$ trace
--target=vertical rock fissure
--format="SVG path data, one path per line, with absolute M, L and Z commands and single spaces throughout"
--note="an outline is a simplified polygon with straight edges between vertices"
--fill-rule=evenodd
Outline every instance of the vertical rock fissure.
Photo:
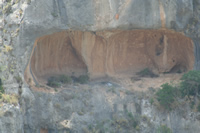
M 167 38 L 164 34 L 164 47 L 163 60 L 163 65 L 165 68 L 166 70 L 167 66 L 167 51 L 168 47 Z
M 160 16 L 162 27 L 163 28 L 165 28 L 166 22 L 165 23 L 166 19 L 164 8 L 162 2 L 159 0 Z
M 30 64 L 30 68 L 28 69 L 30 69 L 30 73 L 32 76 L 33 80 L 36 85 L 39 85 L 39 83 L 37 79 L 36 78 L 36 77 L 32 71 L 31 66 Z M 37 45 L 36 45 L 33 50 L 33 53 L 36 51 Z M 32 57 L 31 56 L 31 58 L 32 58 Z
M 195 54 L 194 52 L 195 57 L 195 61 L 194 68 L 196 70 L 200 70 L 200 47 L 199 42 L 200 40 L 198 39 L 193 39 L 194 43 L 195 48 L 194 46 L 195 50 L 194 48 Z
M 63 0 L 57 0 L 58 10 L 59 8 L 59 13 L 62 25 L 63 24 L 67 24 L 68 22 L 67 16 L 67 12 L 65 11 L 67 11 Z
M 84 60 L 81 56 L 81 55 L 77 53 L 77 51 L 72 44 L 71 40 L 68 40 L 67 44 L 71 47 L 72 51 L 72 53 L 76 56 L 78 60 L 83 62 L 86 67 L 88 73 L 88 68 L 85 61 Z

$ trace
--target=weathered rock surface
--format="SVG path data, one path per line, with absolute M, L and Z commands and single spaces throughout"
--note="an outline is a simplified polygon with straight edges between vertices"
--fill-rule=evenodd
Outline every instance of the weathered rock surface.
M 98 1 L 86 0 L 82 1 L 78 0 L 63 0 L 59 1 L 53 0 L 48 1 L 45 0 L 33 1 L 31 3 L 25 10 L 21 25 L 18 45 L 15 54 L 22 57 L 24 53 L 28 52 L 27 56 L 30 56 L 31 47 L 33 46 L 36 39 L 42 36 L 51 34 L 62 30 L 66 30 L 70 29 L 83 31 L 87 30 L 91 31 L 95 31 L 113 29 L 120 29 L 124 30 L 129 29 L 158 29 L 163 28 L 172 29 L 184 32 L 185 28 L 190 21 L 192 17 L 193 11 L 193 4 L 191 0 L 177 0 L 173 1 L 157 0 L 148 1 L 134 0 L 135 1 L 130 0 L 126 1 L 127 0 L 118 1 L 120 0 L 110 0 Z M 23 65 L 23 70 L 25 69 L 25 65 Z
M 177 26 L 178 29 L 183 29 L 187 25 L 188 21 L 192 16 L 193 12 L 193 2 L 190 0 L 173 0 L 175 1 L 155 0 L 148 1 L 140 0 L 126 0 L 118 1 L 120 0 L 98 1 L 86 0 L 82 1 L 78 0 L 59 0 L 61 1 L 53 0 L 46 1 L 44 0 L 38 1 L 32 1 L 31 5 L 26 9 L 26 13 L 23 19 L 28 23 L 27 28 L 31 25 L 41 27 L 42 29 L 36 29 L 41 31 L 47 27 L 53 30 L 53 27 L 63 29 L 73 28 L 78 29 L 91 29 L 95 30 L 111 28 L 116 28 L 120 27 L 130 29 L 128 28 L 133 28 L 152 29 L 164 27 L 169 28 L 175 28 L 172 26 Z M 32 27 L 32 31 L 36 28 Z
M 195 69 L 200 69 L 200 49 L 199 45 L 200 31 L 200 0 L 0 0 L 0 47 L 1 51 L 0 62 L 0 78 L 3 80 L 5 92 L 11 94 L 19 94 L 21 98 L 20 108 L 14 107 L 4 110 L 3 107 L 8 107 L 11 105 L 5 105 L 0 107 L 0 111 L 6 112 L 0 118 L 0 133 L 36 133 L 79 132 L 83 132 L 84 128 L 100 126 L 98 121 L 102 122 L 104 118 L 113 120 L 113 114 L 117 114 L 117 118 L 126 117 L 126 110 L 135 114 L 144 115 L 148 117 L 150 123 L 142 121 L 139 130 L 133 132 L 152 133 L 156 132 L 159 125 L 164 124 L 171 128 L 176 133 L 199 133 L 199 113 L 193 112 L 186 106 L 182 108 L 183 113 L 178 109 L 170 113 L 164 113 L 158 110 L 153 106 L 141 95 L 132 93 L 120 96 L 124 87 L 114 87 L 116 90 L 111 87 L 93 86 L 87 86 L 86 91 L 82 90 L 83 86 L 72 86 L 73 90 L 66 89 L 56 93 L 45 93 L 32 90 L 24 80 L 23 76 L 29 62 L 33 72 L 32 74 L 39 78 L 50 74 L 71 73 L 71 71 L 76 71 L 76 73 L 84 73 L 88 72 L 95 77 L 106 75 L 119 75 L 127 72 L 131 74 L 136 71 L 145 67 L 150 67 L 161 72 L 179 70 L 189 70 L 194 66 Z M 120 131 L 116 128 L 111 126 L 111 122 L 106 122 L 105 128 L 113 127 L 106 131 L 110 132 L 113 130 Z M 143 48 L 132 49 L 133 43 L 138 47 L 143 45 Z M 120 31 L 118 30 L 133 30 L 140 29 L 140 31 Z M 22 77 L 23 85 L 17 81 Z M 112 35 L 108 34 L 102 30 L 109 31 Z M 35 52 L 31 54 L 34 46 Z M 165 52 L 165 46 L 169 46 Z M 128 132 L 126 129 L 120 132 Z M 186 33 L 184 35 L 176 32 Z M 132 38 L 132 34 L 137 40 Z M 66 49 L 66 54 L 62 54 Z M 76 50 L 76 55 L 72 52 Z M 166 58 L 164 53 L 168 53 Z M 127 122 L 123 118 L 122 122 Z M 69 45 L 69 39 L 72 46 Z M 167 31 L 170 29 L 175 31 Z M 68 33 L 71 29 L 72 33 Z M 67 64 L 63 64 L 64 60 Z M 113 94 L 110 92 L 118 92 Z M 55 59 L 50 61 L 51 58 Z
M 5 105 L 1 105 L 0 110 L 0 133 L 23 133 L 24 131 L 23 115 L 22 114 L 20 110 L 19 106 L 10 105 L 4 104 Z
M 157 133 L 158 129 L 161 125 L 165 125 L 171 129 L 175 133 L 198 133 L 200 129 L 199 124 L 200 113 L 195 113 L 191 111 L 189 105 L 184 105 L 177 107 L 172 111 L 168 112 L 160 109 L 158 105 L 150 103 L 149 98 L 148 91 L 145 93 L 129 90 L 120 86 L 115 83 L 110 82 L 104 83 L 99 82 L 94 85 L 75 86 L 71 86 L 66 89 L 62 90 L 58 90 L 56 94 L 43 92 L 31 91 L 32 98 L 27 102 L 26 100 L 26 107 L 28 107 L 24 116 L 24 132 L 29 133 L 63 133 L 67 132 L 78 133 L 85 133 L 95 131 L 107 132 L 109 133 L 114 131 L 115 132 L 125 133 L 129 132 L 146 133 Z M 138 129 L 133 127 L 133 125 L 130 125 L 133 120 L 130 120 L 131 116 L 130 113 L 133 114 L 135 121 L 138 122 Z
M 193 43 L 191 39 L 179 33 L 165 30 L 134 30 L 130 31 L 108 31 L 92 32 L 70 31 L 65 31 L 42 37 L 37 39 L 33 48 L 30 66 L 28 64 L 27 70 L 34 75 L 36 79 L 42 77 L 65 74 L 70 75 L 74 74 L 77 75 L 89 73 L 91 78 L 96 77 L 100 77 L 120 75 L 128 75 L 130 76 L 146 68 L 150 68 L 159 72 L 159 73 L 168 72 L 173 72 L 182 71 L 182 72 L 193 69 L 194 65 L 194 60 Z M 27 77 L 28 79 L 32 77 Z

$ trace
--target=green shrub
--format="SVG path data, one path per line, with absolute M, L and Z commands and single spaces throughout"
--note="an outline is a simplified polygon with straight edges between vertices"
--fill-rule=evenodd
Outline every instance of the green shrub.
M 58 79 L 59 78 L 53 77 L 52 77 L 48 78 L 48 80 L 47 85 L 51 87 L 60 87 L 61 85 Z
M 190 108 L 193 109 L 195 105 L 195 103 L 196 102 L 192 101 L 190 103 Z
M 134 128 L 139 127 L 140 121 L 140 117 L 136 115 L 134 117 L 133 114 L 130 112 L 129 111 L 127 115 L 128 117 L 128 121 L 130 125 Z
M 115 126 L 114 127 L 119 129 L 120 128 L 125 128 L 131 130 L 138 130 L 138 131 L 140 130 L 140 126 L 141 116 L 136 114 L 137 115 L 133 115 L 130 111 L 129 113 L 126 109 L 125 115 L 126 115 L 125 117 L 117 114 L 113 114 L 112 117 L 111 126 Z
M 67 84 L 71 84 L 72 82 L 72 78 L 68 76 L 64 75 L 61 75 L 58 80 L 62 83 Z
M 53 12 L 50 14 L 54 17 L 58 17 L 58 14 L 54 12 Z
M 62 83 L 63 84 L 71 84 L 72 82 L 72 78 L 66 75 L 62 75 L 58 77 L 52 77 L 48 78 L 47 85 L 51 87 L 60 87 Z
M 200 102 L 197 107 L 198 112 L 200 112 Z
M 152 106 L 154 102 L 154 99 L 152 97 L 149 101 Z
M 2 94 L 4 94 L 4 91 L 5 93 L 3 86 L 1 78 L 0 81 L 0 98 L 2 98 Z
M 175 96 L 176 88 L 171 85 L 167 83 L 163 84 L 161 87 L 163 88 L 159 90 L 156 92 L 157 99 L 160 105 L 164 107 L 166 109 L 171 109 L 171 105 L 172 105 L 175 99 Z
M 158 127 L 157 132 L 158 133 L 172 133 L 172 130 L 168 127 L 166 125 L 162 125 Z
M 17 82 L 18 83 L 22 83 L 22 78 L 20 76 L 16 76 L 14 77 Z
M 146 68 L 141 71 L 136 74 L 142 77 L 158 77 L 158 75 L 156 75 L 148 68 Z
M 89 80 L 89 76 L 87 75 L 81 75 L 77 78 L 77 82 L 81 84 L 86 84 Z
M 8 3 L 3 9 L 3 14 L 8 14 L 12 13 L 12 7 L 11 3 Z
M 181 79 L 182 80 L 180 89 L 184 97 L 185 96 L 196 96 L 200 94 L 200 71 L 192 70 L 193 71 L 189 71 L 189 72 L 184 74 Z
M 3 93 L 4 93 L 3 84 L 1 78 L 0 80 L 0 92 Z
M 72 81 L 76 83 L 76 82 L 82 84 L 84 84 L 88 82 L 89 80 L 89 76 L 87 75 L 80 75 L 78 78 L 73 76 L 71 77 L 70 77 L 66 75 L 62 75 L 58 77 L 52 77 L 48 78 L 47 83 L 48 86 L 52 87 L 56 87 L 56 88 L 61 86 L 61 84 L 71 84 L 72 82 Z
M 4 90 L 2 85 L 0 85 L 0 93 L 4 93 Z
M 31 2 L 31 0 L 27 0 L 27 4 L 30 4 Z

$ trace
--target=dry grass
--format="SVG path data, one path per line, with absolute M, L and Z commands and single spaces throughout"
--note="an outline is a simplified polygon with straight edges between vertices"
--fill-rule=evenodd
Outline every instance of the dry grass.
M 18 96 L 13 94 L 14 95 L 2 94 L 2 98 L 0 100 L 0 104 L 2 102 L 11 104 L 16 105 L 18 104 Z
M 13 47 L 8 45 L 4 45 L 3 51 L 5 52 L 9 52 L 13 50 Z

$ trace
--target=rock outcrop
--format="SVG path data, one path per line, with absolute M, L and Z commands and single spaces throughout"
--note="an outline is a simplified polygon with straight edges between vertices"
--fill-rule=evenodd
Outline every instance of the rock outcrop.
M 2 106 L 1 104 L 0 111 L 0 133 L 13 133 L 11 132 L 18 133 L 23 133 L 24 131 L 24 127 L 23 116 L 20 110 L 19 105 L 16 106 L 12 105 L 3 104 Z
M 154 70 L 160 73 L 169 72 L 184 72 L 193 69 L 194 65 L 194 52 L 193 43 L 191 39 L 177 32 L 166 30 L 137 30 L 123 31 L 117 30 L 119 31 L 106 31 L 92 32 L 70 31 L 65 31 L 42 37 L 37 39 L 33 48 L 30 64 L 28 65 L 26 74 L 31 73 L 27 79 L 32 78 L 32 74 L 35 79 L 42 78 L 46 78 L 50 76 L 63 74 L 70 75 L 79 75 L 89 73 L 91 78 L 110 76 L 124 75 L 131 76 L 135 73 L 147 68 Z
M 175 110 L 169 113 L 159 111 L 155 106 L 150 104 L 148 97 L 142 94 L 137 94 L 125 86 L 116 86 L 110 83 L 101 85 L 101 83 L 87 86 L 71 86 L 67 89 L 50 92 L 43 92 L 30 88 L 35 85 L 33 81 L 42 81 L 52 75 L 67 74 L 71 75 L 73 72 L 77 75 L 89 73 L 92 78 L 108 76 L 113 77 L 123 75 L 130 75 L 143 69 L 148 67 L 157 72 L 170 72 L 185 71 L 193 69 L 200 69 L 200 47 L 199 43 L 200 33 L 200 4 L 199 0 L 0 0 L 0 74 L 6 94 L 14 94 L 19 96 L 20 104 L 14 106 L 1 100 L 0 109 L 0 133 L 46 133 L 84 132 L 84 128 L 93 126 L 96 129 L 99 125 L 98 121 L 102 122 L 106 119 L 112 120 L 109 122 L 105 122 L 105 128 L 109 128 L 107 132 L 116 131 L 120 131 L 116 127 L 112 126 L 114 120 L 121 120 L 122 116 L 126 118 L 127 110 L 135 115 L 145 116 L 146 121 L 142 120 L 139 128 L 133 132 L 152 133 L 156 132 L 159 125 L 164 124 L 171 128 L 173 132 L 180 133 L 186 133 L 190 132 L 199 133 L 199 113 L 193 111 L 187 106 Z M 122 119 L 122 126 L 127 120 Z M 142 83 L 137 86 L 142 89 Z M 122 129 L 122 132 L 127 132 L 127 130 Z
M 24 115 L 24 133 L 64 133 L 68 132 L 73 133 L 85 133 L 95 131 L 99 131 L 111 133 L 112 132 L 118 132 L 125 133 L 129 132 L 148 133 L 157 133 L 160 126 L 165 125 L 171 129 L 175 133 L 198 133 L 200 129 L 199 125 L 200 113 L 191 112 L 189 105 L 183 105 L 177 108 L 172 111 L 168 112 L 158 108 L 155 104 L 151 104 L 148 98 L 148 90 L 147 93 L 138 92 L 125 89 L 112 83 L 103 84 L 99 83 L 94 84 L 96 85 L 82 86 L 74 86 L 67 89 L 62 90 L 54 94 L 50 93 L 40 92 L 32 92 L 31 99 L 25 102 L 26 108 L 26 112 Z M 138 126 L 136 130 L 131 122 L 135 122 Z M 132 121 L 130 113 L 134 116 Z

